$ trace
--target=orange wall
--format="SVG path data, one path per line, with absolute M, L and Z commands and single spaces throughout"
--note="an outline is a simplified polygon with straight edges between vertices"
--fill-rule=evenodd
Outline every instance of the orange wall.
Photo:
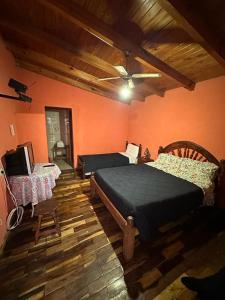
M 16 147 L 18 143 L 18 138 L 17 134 L 14 136 L 11 135 L 9 127 L 10 124 L 16 125 L 15 113 L 18 111 L 22 111 L 25 109 L 26 105 L 17 101 L 7 99 L 3 98 L 0 98 L 0 158 L 4 155 L 6 151 Z M 15 63 L 13 58 L 11 54 L 7 50 L 0 36 L 0 92 L 0 93 L 12 95 L 16 95 L 15 94 L 12 89 L 8 87 L 8 82 L 10 78 L 18 79 Z M 8 213 L 7 204 L 7 198 L 6 194 L 4 178 L 0 174 L 0 248 L 6 233 L 6 218 Z
M 130 109 L 129 126 L 129 140 L 139 143 L 142 143 L 144 147 L 148 147 L 153 157 L 156 157 L 159 145 L 164 146 L 176 140 L 191 140 L 203 146 L 215 155 L 219 159 L 225 158 L 225 76 L 214 79 L 205 81 L 197 84 L 194 91 L 189 91 L 183 88 L 175 89 L 167 92 L 164 98 L 156 96 L 152 96 L 147 99 L 145 103 L 133 102 Z
M 25 118 L 27 126 L 19 125 L 19 134 L 20 142 L 24 142 L 29 130 L 28 137 L 32 132 L 32 128 L 28 129 L 29 123 L 34 124 L 33 118 L 33 114 L 42 114 L 44 117 L 45 107 L 46 106 L 72 108 L 73 128 L 74 152 L 75 161 L 78 154 L 84 154 L 108 152 L 121 151 L 124 149 L 128 133 L 128 122 L 129 106 L 125 104 L 93 94 L 77 88 L 45 77 L 22 69 L 18 69 L 18 73 L 21 81 L 30 86 L 29 95 L 34 99 L 29 108 L 29 112 Z M 41 151 L 40 159 L 47 159 L 47 148 L 42 149 L 42 144 L 46 138 L 46 128 L 44 123 L 42 122 L 34 134 L 32 140 L 34 144 L 34 151 L 37 153 Z M 22 119 L 20 117 L 19 124 Z M 44 135 L 44 140 L 42 135 Z
M 18 134 L 18 139 L 20 143 L 25 143 L 23 142 L 31 141 L 32 142 L 35 160 L 35 162 L 47 162 L 48 160 L 48 155 L 47 140 L 45 124 L 45 116 L 44 114 L 22 113 L 17 113 L 16 116 L 16 126 Z

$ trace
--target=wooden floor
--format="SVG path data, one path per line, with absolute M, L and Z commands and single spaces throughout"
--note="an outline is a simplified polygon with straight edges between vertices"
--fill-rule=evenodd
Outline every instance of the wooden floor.
M 53 236 L 40 239 L 38 244 L 34 245 L 34 233 L 36 226 L 36 219 L 30 219 L 30 209 L 26 210 L 23 224 L 9 235 L 4 253 L 0 260 L 0 299 L 125 299 L 188 300 L 195 299 L 195 294 L 184 288 L 180 282 L 180 276 L 187 274 L 201 277 L 214 272 L 225 264 L 225 217 L 223 213 L 215 209 L 201 209 L 175 223 L 171 223 L 161 227 L 160 232 L 149 245 L 141 245 L 137 238 L 135 256 L 132 262 L 125 264 L 121 255 L 122 249 L 121 233 L 117 225 L 99 200 L 89 200 L 89 180 L 80 180 L 71 172 L 61 176 L 54 191 L 54 196 L 58 203 L 58 213 L 62 235 L 61 237 Z M 51 221 L 47 219 L 43 226 L 49 225 Z

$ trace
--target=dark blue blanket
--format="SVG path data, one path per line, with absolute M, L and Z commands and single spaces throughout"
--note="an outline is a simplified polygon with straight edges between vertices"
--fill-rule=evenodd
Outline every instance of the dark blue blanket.
M 94 172 L 98 170 L 99 169 L 107 168 L 124 166 L 129 165 L 129 158 L 119 153 L 107 153 L 109 154 L 105 154 L 85 155 L 81 155 L 79 156 L 81 160 L 85 163 L 84 166 L 84 173 Z
M 130 215 L 134 217 L 136 227 L 139 229 L 140 235 L 143 240 L 149 240 L 158 227 L 159 225 L 176 219 L 196 208 L 201 205 L 204 196 L 202 191 L 198 186 L 180 178 L 174 176 L 152 167 L 143 164 L 141 165 L 133 165 L 122 167 L 98 170 L 94 175 L 97 182 L 115 206 L 125 218 Z

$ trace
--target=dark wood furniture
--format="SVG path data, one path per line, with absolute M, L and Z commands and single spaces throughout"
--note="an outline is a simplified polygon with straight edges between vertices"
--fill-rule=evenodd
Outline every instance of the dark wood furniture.
M 148 148 L 146 148 L 144 154 L 144 155 L 139 158 L 138 159 L 138 164 L 146 163 L 148 162 L 152 162 L 155 160 L 151 159 L 151 155 Z
M 80 156 L 78 155 L 77 171 L 81 178 L 84 179 L 85 179 L 85 162 L 81 160 Z M 138 145 L 134 143 L 130 143 L 134 145 L 139 147 L 139 151 L 137 159 L 138 159 L 138 162 L 141 156 L 142 150 L 142 145 L 140 144 Z M 128 145 L 129 143 L 129 142 L 127 140 L 126 143 L 126 150 Z
M 225 197 L 224 196 L 221 191 L 224 191 L 225 165 L 225 159 L 219 162 L 212 154 L 202 147 L 192 142 L 188 141 L 179 141 L 170 144 L 163 148 L 160 145 L 158 153 L 170 153 L 177 156 L 189 158 L 194 160 L 198 160 L 204 162 L 208 161 L 213 163 L 219 166 L 218 174 L 215 180 L 215 191 L 216 203 L 220 203 L 221 197 Z M 133 216 L 129 216 L 125 219 L 113 204 L 105 193 L 95 180 L 95 178 L 91 176 L 91 197 L 98 195 L 120 227 L 123 232 L 123 255 L 125 260 L 128 261 L 132 259 L 134 253 L 134 249 L 135 235 L 138 235 L 138 229 L 134 225 L 134 220 Z
M 66 162 L 71 163 L 71 149 L 70 145 L 66 145 L 63 147 L 58 147 L 56 143 L 53 148 L 53 161 L 61 160 L 65 160 Z
M 154 162 L 154 160 L 150 158 L 148 158 L 144 156 L 140 157 L 138 160 L 138 164 L 146 163 L 150 162 Z
M 35 235 L 35 242 L 36 244 L 41 236 L 46 236 L 50 234 L 57 233 L 60 237 L 61 235 L 61 233 L 59 225 L 57 218 L 56 210 L 57 208 L 57 204 L 55 200 L 56 199 L 48 199 L 48 200 L 41 202 L 35 206 L 35 208 L 34 215 L 38 217 L 38 223 Z M 53 228 L 49 229 L 49 228 L 41 230 L 41 223 L 44 217 L 49 217 L 50 215 L 53 219 L 54 223 Z

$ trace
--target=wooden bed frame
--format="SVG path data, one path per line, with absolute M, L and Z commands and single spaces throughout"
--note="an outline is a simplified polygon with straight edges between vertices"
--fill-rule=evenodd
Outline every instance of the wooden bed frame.
M 215 192 L 216 199 L 216 203 L 219 203 L 220 201 L 224 201 L 225 183 L 224 185 L 225 173 L 225 159 L 219 162 L 214 156 L 201 146 L 189 141 L 178 141 L 168 145 L 164 148 L 160 146 L 159 149 L 158 154 L 163 153 L 170 153 L 177 156 L 182 157 L 190 158 L 194 160 L 198 160 L 204 162 L 208 161 L 214 163 L 220 167 L 215 181 L 216 185 Z M 138 229 L 134 225 L 134 218 L 131 216 L 129 216 L 125 219 L 113 204 L 92 176 L 90 181 L 91 185 L 91 197 L 98 195 L 117 223 L 120 227 L 123 232 L 123 254 L 125 261 L 129 261 L 133 258 L 134 250 L 135 236 L 138 235 Z
M 85 162 L 81 160 L 80 156 L 78 154 L 78 159 L 77 170 L 80 175 L 82 179 L 85 179 L 85 171 L 84 173 Z M 137 159 L 139 160 L 141 158 L 142 150 L 142 145 L 140 144 L 138 145 L 134 143 L 130 143 L 131 144 L 132 144 L 139 147 L 139 150 Z M 126 143 L 126 150 L 127 148 L 127 147 L 129 143 L 129 142 L 127 140 Z

